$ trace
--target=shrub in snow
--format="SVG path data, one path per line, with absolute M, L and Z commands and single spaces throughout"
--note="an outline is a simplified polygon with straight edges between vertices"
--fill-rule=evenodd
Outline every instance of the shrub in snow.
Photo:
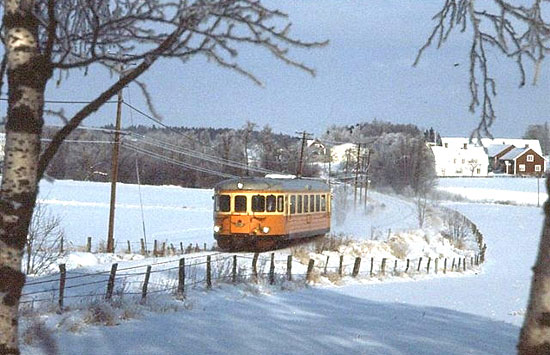
M 38 347 L 46 354 L 57 354 L 58 352 L 56 343 L 53 337 L 53 331 L 46 326 L 45 322 L 37 318 L 31 319 L 31 324 L 24 330 L 21 337 L 24 344 L 33 346 Z
M 86 314 L 82 320 L 87 324 L 98 324 L 112 326 L 117 324 L 116 319 L 117 319 L 116 312 L 110 304 L 106 302 L 96 302 L 91 304 Z

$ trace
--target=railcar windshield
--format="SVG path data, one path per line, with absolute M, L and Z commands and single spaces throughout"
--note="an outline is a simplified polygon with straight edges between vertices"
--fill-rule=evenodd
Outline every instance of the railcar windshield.
M 265 196 L 257 195 L 253 196 L 252 197 L 252 211 L 255 212 L 264 212 L 265 210 L 266 200 Z
M 216 195 L 215 198 L 215 211 L 218 212 L 229 212 L 230 210 L 230 196 L 228 195 Z
M 247 208 L 247 201 L 246 196 L 242 195 L 236 195 L 234 201 L 234 211 L 237 212 L 246 212 Z

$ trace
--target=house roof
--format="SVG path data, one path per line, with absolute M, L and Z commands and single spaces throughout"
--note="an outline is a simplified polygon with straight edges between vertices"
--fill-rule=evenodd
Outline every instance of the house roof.
M 513 160 L 517 158 L 532 148 L 514 148 L 508 152 L 499 159 L 504 160 Z
M 487 147 L 487 153 L 489 157 L 493 157 L 497 155 L 506 149 L 510 148 L 508 147 L 513 147 L 513 145 L 509 144 L 494 144 Z

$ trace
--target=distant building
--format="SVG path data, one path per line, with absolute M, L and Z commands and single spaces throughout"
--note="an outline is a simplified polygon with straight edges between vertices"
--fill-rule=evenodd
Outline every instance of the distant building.
M 441 138 L 442 146 L 429 144 L 434 156 L 436 175 L 441 177 L 448 176 L 461 176 L 465 177 L 478 176 L 487 176 L 488 172 L 488 156 L 483 147 L 470 143 L 466 140 L 453 138 Z
M 499 158 L 498 163 L 501 172 L 511 175 L 528 176 L 533 176 L 542 175 L 545 170 L 545 158 L 530 147 L 525 147 L 521 148 L 513 148 Z

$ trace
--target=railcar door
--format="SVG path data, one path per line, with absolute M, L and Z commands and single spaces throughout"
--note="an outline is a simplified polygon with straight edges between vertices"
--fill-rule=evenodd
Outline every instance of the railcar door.
M 251 223 L 250 217 L 247 213 L 248 210 L 247 205 L 247 196 L 243 195 L 234 196 L 233 212 L 231 215 L 231 225 L 230 230 L 231 234 L 250 234 L 251 230 Z

